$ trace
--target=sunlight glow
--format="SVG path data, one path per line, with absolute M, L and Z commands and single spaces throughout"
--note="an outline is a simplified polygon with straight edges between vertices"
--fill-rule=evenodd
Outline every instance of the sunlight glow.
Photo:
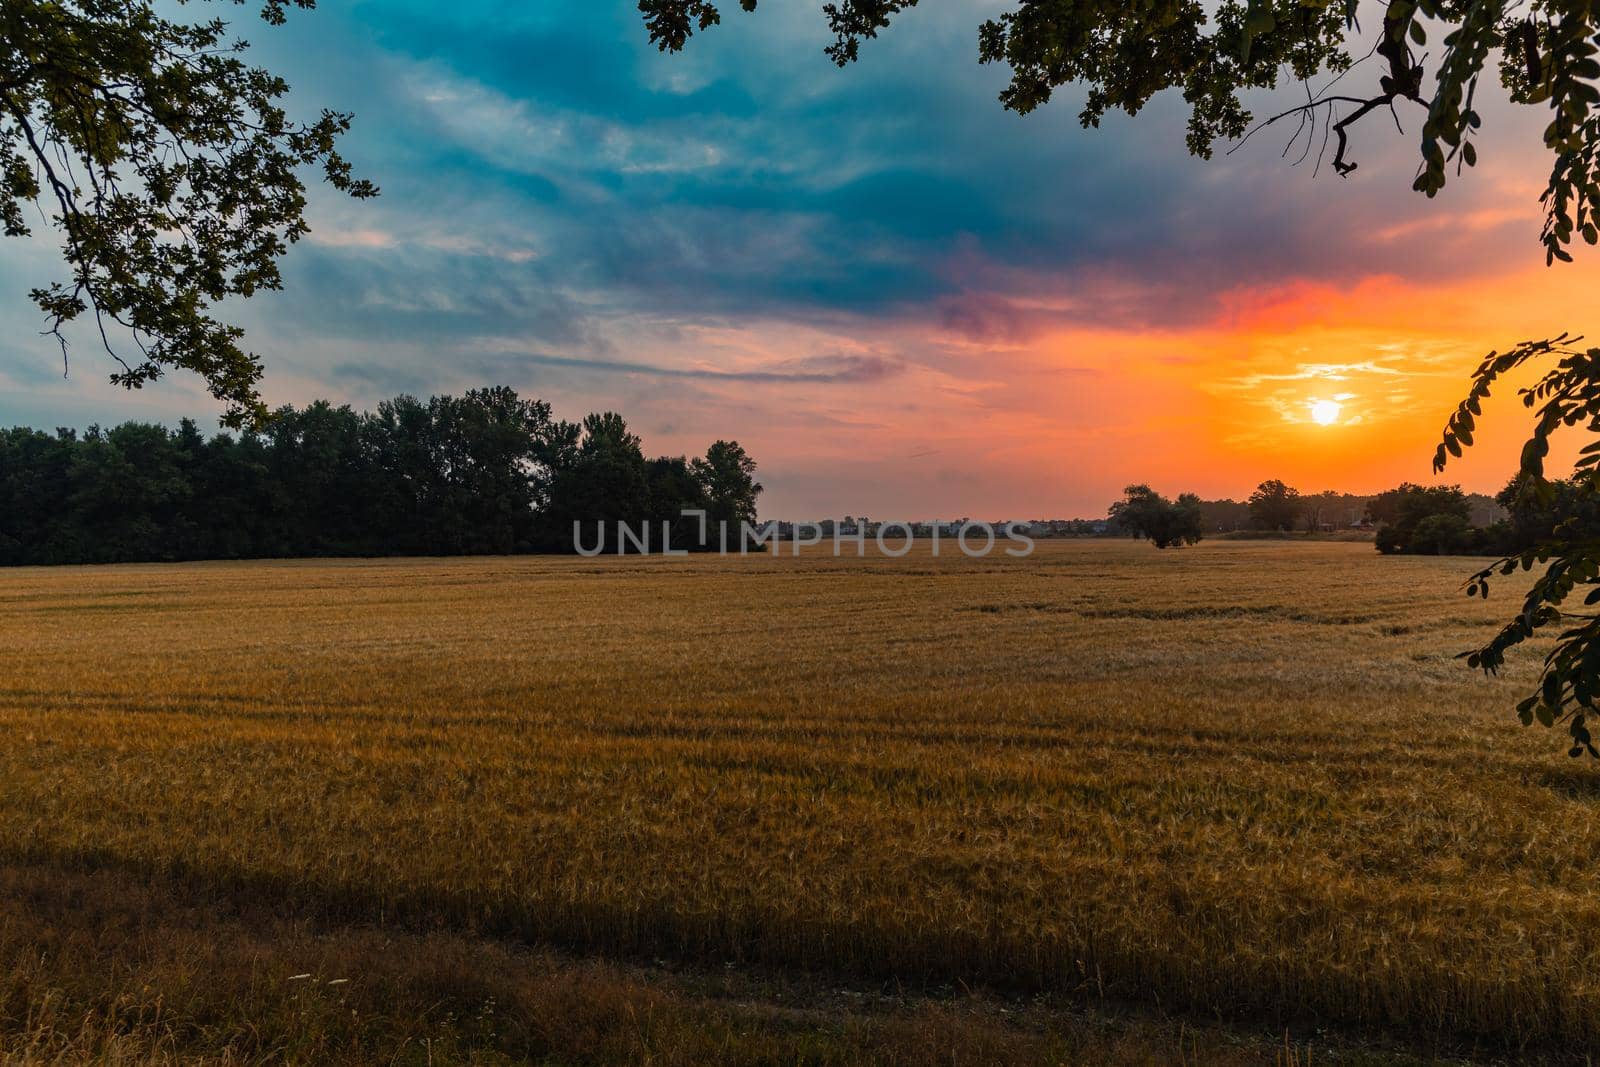
M 1340 417 L 1342 405 L 1332 400 L 1316 400 L 1311 403 L 1311 416 L 1314 422 L 1323 426 L 1333 425 Z

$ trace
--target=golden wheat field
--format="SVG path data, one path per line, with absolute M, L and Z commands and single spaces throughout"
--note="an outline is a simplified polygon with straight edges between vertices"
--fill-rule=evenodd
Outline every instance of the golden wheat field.
M 17 570 L 0 574 L 0 1038 L 10 1061 L 211 1059 L 218 1062 L 1307 1062 L 1398 1054 L 1579 1059 L 1600 1050 L 1600 775 L 1551 732 L 1517 726 L 1510 706 L 1533 676 L 1536 653 L 1521 655 L 1515 676 L 1485 680 L 1453 660 L 1516 605 L 1514 581 L 1485 603 L 1461 595 L 1472 560 L 1379 557 L 1368 544 L 1220 542 L 1168 553 L 1125 542 L 1042 543 L 1032 558 L 501 559 L 285 562 Z

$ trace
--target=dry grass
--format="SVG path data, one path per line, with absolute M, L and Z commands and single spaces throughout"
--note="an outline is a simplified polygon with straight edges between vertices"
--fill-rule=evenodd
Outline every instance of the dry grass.
M 1486 682 L 1453 661 L 1512 601 L 1469 602 L 1458 590 L 1468 561 L 1380 558 L 1367 545 L 1225 542 L 1167 554 L 1125 543 L 1043 544 L 1033 559 L 504 560 L 282 563 L 10 571 L 0 578 L 0 901 L 0 1027 L 20 1059 L 210 1055 L 220 1059 L 535 1058 L 697 1062 L 1175 1060 L 1182 1041 L 1166 1029 L 1106 1032 L 1069 1019 L 1063 1004 L 1104 998 L 1309 1035 L 1317 1027 L 1500 1049 L 1598 1050 L 1600 776 L 1561 754 L 1558 737 L 1517 727 L 1508 707 L 1528 676 Z M 979 989 L 1000 997 L 1048 994 L 1023 1025 L 988 998 L 981 1009 L 919 995 L 866 1015 L 823 1003 L 791 1017 L 773 1007 L 772 990 L 737 996 L 607 964 L 518 954 L 517 945 L 746 975 L 793 975 L 805 988 Z M 296 1017 L 289 975 L 351 978 Z M 485 1029 L 472 1018 L 486 1000 L 514 1004 L 515 1025 Z M 1234 1056 L 1235 1045 L 1209 1034 L 1199 1058 Z M 576 1038 L 547 1022 L 565 1013 L 579 1019 Z M 75 892 L 98 904 L 41 906 Z

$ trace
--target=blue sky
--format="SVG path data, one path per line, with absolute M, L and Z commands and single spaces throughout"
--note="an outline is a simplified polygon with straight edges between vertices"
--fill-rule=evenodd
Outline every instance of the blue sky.
M 346 153 L 384 192 L 361 204 L 312 188 L 313 235 L 287 258 L 286 288 L 235 309 L 268 366 L 268 399 L 298 403 L 320 395 L 365 406 L 389 396 L 503 383 L 551 400 L 566 418 L 604 407 L 625 413 L 653 452 L 697 452 L 717 436 L 739 436 L 760 460 L 774 514 L 1092 514 L 1128 479 L 1147 478 L 1210 493 L 1235 492 L 1278 470 L 1359 490 L 1425 471 L 1428 452 L 1390 462 L 1372 436 L 1398 414 L 1435 422 L 1427 405 L 1445 394 L 1502 325 L 1461 311 L 1539 269 L 1536 142 L 1531 121 L 1493 122 L 1481 172 L 1431 206 L 1409 191 L 1415 141 L 1372 128 L 1359 145 L 1363 169 L 1350 181 L 1288 165 L 1271 139 L 1206 163 L 1184 154 L 1182 101 L 1159 98 L 1145 115 L 1080 131 L 1075 92 L 1024 118 L 1002 111 L 994 99 L 1007 73 L 976 65 L 976 24 L 1000 2 L 931 3 L 907 16 L 846 71 L 829 65 L 818 4 L 768 4 L 754 17 L 735 11 L 678 57 L 655 52 L 628 0 L 325 4 L 276 30 L 231 11 L 258 60 L 288 76 L 300 112 L 328 105 L 357 114 Z M 22 292 L 53 275 L 52 251 L 36 242 L 0 250 L 0 422 L 46 425 L 205 416 L 216 407 L 182 377 L 130 398 L 109 388 L 91 347 L 81 346 L 67 381 Z M 1377 400 L 1372 384 L 1386 388 L 1384 409 L 1352 414 L 1349 439 L 1294 437 L 1313 391 Z M 1402 290 L 1419 317 L 1452 316 L 1457 327 L 1412 329 L 1389 307 Z M 1413 346 L 1421 362 L 1396 363 L 1394 344 Z M 1308 382 L 1302 396 L 1266 382 Z

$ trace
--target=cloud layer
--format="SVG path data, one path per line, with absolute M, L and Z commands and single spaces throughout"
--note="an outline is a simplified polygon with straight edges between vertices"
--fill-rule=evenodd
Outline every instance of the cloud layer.
M 367 405 L 388 395 L 504 383 L 550 399 L 569 418 L 601 407 L 625 411 L 654 451 L 697 451 L 716 436 L 739 436 L 760 460 L 773 514 L 1043 514 L 1095 513 L 1125 480 L 1164 480 L 1164 488 L 1235 493 L 1272 474 L 1359 489 L 1426 472 L 1427 438 L 1480 351 L 1528 332 L 1579 327 L 1586 265 L 1547 285 L 1537 242 L 1537 118 L 1492 113 L 1480 171 L 1433 204 L 1409 192 L 1415 138 L 1363 127 L 1360 176 L 1345 180 L 1290 165 L 1266 138 L 1208 163 L 1183 154 L 1181 101 L 1160 100 L 1144 115 L 1082 132 L 1067 97 L 1024 119 L 994 102 L 1005 72 L 976 66 L 975 31 L 989 0 L 918 8 L 842 72 L 822 58 L 826 28 L 810 3 L 737 14 L 675 58 L 651 50 L 628 0 L 429 4 L 406 1 L 322 6 L 279 30 L 250 25 L 258 58 L 288 75 L 298 104 L 355 111 L 348 155 L 384 188 L 379 201 L 352 205 L 321 189 L 313 196 L 314 235 L 290 253 L 285 291 L 239 307 L 252 347 L 266 356 L 274 402 L 325 396 Z M 191 383 L 173 382 L 131 400 L 110 390 L 87 349 L 65 383 L 19 292 L 51 275 L 50 249 L 17 245 L 0 256 L 2 421 L 54 425 L 211 411 Z M 1301 416 L 1323 394 L 1344 396 L 1345 423 L 1312 434 Z

